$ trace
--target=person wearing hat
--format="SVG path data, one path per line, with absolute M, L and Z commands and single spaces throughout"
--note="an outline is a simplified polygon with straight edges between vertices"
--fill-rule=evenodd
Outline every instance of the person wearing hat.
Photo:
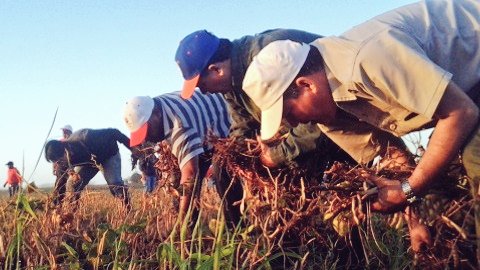
M 220 38 L 205 30 L 196 31 L 186 36 L 180 43 L 177 49 L 175 58 L 185 80 L 182 92 L 182 98 L 189 98 L 197 86 L 203 93 L 222 93 L 229 106 L 229 111 L 232 121 L 230 137 L 238 138 L 237 142 L 242 142 L 244 138 L 255 138 L 259 132 L 260 122 L 260 111 L 253 101 L 243 92 L 242 83 L 246 69 L 254 56 L 265 46 L 271 42 L 277 40 L 287 39 L 304 42 L 310 42 L 322 36 L 294 29 L 273 29 L 251 36 L 247 36 L 231 41 L 227 39 Z M 317 126 L 306 123 L 292 129 L 287 125 L 283 127 L 280 143 L 274 142 L 259 141 L 262 151 L 261 160 L 266 166 L 273 167 L 297 162 L 296 158 L 315 149 L 334 159 L 346 160 L 350 161 L 349 157 L 337 146 L 321 133 Z
M 138 163 L 139 169 L 141 173 L 141 181 L 144 185 L 145 189 L 144 190 L 145 195 L 152 193 L 155 189 L 156 184 L 157 180 L 157 171 L 155 166 L 158 160 L 154 153 L 154 149 L 155 145 L 145 143 L 141 145 L 140 149 L 152 149 L 149 151 L 144 151 L 145 153 L 138 159 Z
M 65 167 L 66 163 L 65 157 L 61 159 L 55 162 L 53 162 L 53 175 L 55 175 L 57 180 L 55 184 L 55 189 L 53 190 L 58 190 L 62 188 L 58 187 L 57 186 L 57 185 L 62 183 L 66 184 L 68 176 L 69 175 L 60 168 Z M 73 129 L 71 125 L 68 124 L 60 128 L 62 131 L 62 138 L 59 140 L 65 140 L 69 138 L 73 132 Z
M 261 137 L 267 139 L 276 133 L 283 118 L 292 125 L 309 122 L 318 123 L 323 132 L 359 162 L 370 159 L 373 155 L 384 153 L 389 145 L 377 141 L 378 151 L 371 152 L 365 151 L 364 144 L 372 139 L 357 133 L 357 129 L 369 128 L 372 133 L 389 133 L 397 137 L 429 127 L 435 127 L 424 155 L 409 178 L 403 179 L 390 179 L 371 177 L 379 187 L 378 200 L 372 204 L 372 209 L 383 212 L 394 212 L 402 209 L 427 192 L 439 174 L 457 154 L 461 153 L 464 166 L 471 182 L 472 195 L 475 199 L 477 239 L 480 239 L 479 207 L 480 159 L 479 101 L 478 94 L 480 84 L 480 1 L 465 1 L 439 0 L 414 3 L 383 14 L 355 27 L 339 36 L 318 39 L 309 44 L 287 41 L 276 41 L 265 47 L 250 64 L 243 82 L 244 90 L 262 111 L 262 120 Z
M 213 135 L 222 138 L 227 137 L 230 125 L 230 121 L 225 100 L 218 94 L 203 95 L 199 90 L 195 90 L 191 98 L 187 100 L 180 98 L 180 91 L 164 94 L 153 98 L 146 96 L 138 96 L 131 99 L 127 102 L 124 111 L 124 121 L 131 133 L 129 146 L 134 147 L 146 142 L 156 143 L 166 141 L 171 147 L 172 154 L 177 158 L 181 173 L 180 180 L 180 187 L 179 220 L 184 221 L 188 209 L 192 199 L 196 199 L 200 193 L 201 181 L 205 176 L 210 165 L 213 147 L 208 141 L 208 135 Z M 237 191 L 239 182 L 233 184 L 233 191 L 229 192 L 227 201 L 232 202 L 240 200 L 243 193 Z M 226 217 L 235 220 L 239 220 L 239 209 L 230 209 L 229 203 L 224 203 Z M 198 213 L 195 207 L 190 224 L 195 224 Z
M 80 193 L 94 176 L 100 171 L 103 175 L 113 196 L 119 198 L 128 211 L 131 207 L 128 192 L 121 175 L 121 159 L 117 142 L 122 144 L 130 150 L 130 141 L 128 137 L 115 128 L 108 128 L 104 129 L 82 129 L 75 131 L 67 140 L 49 140 L 45 146 L 45 157 L 48 162 L 56 162 L 63 160 L 66 162 L 59 162 L 59 169 L 62 173 L 57 175 L 54 193 L 54 204 L 60 204 L 64 198 L 67 184 L 71 185 L 72 189 L 75 192 L 74 199 L 79 199 Z
M 73 133 L 73 129 L 71 125 L 68 124 L 66 125 L 61 128 L 63 137 L 64 140 L 69 138 L 72 133 Z
M 18 191 L 21 184 L 23 178 L 17 169 L 12 161 L 9 161 L 9 162 L 5 164 L 8 166 L 7 174 L 7 178 L 3 186 L 5 187 L 8 183 L 9 187 L 8 189 L 9 191 L 9 196 L 11 197 L 15 195 Z

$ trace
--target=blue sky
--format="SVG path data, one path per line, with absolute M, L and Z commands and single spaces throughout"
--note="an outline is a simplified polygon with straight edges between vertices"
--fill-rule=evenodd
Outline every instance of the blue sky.
M 351 27 L 378 14 L 414 1 L 357 0 L 265 1 L 244 0 L 240 1 L 0 1 L 0 111 L 1 115 L 0 160 L 2 164 L 12 160 L 29 181 L 34 181 L 39 185 L 53 185 L 55 179 L 51 172 L 52 168 L 40 151 L 47 136 L 55 111 L 60 108 L 49 139 L 61 137 L 60 127 L 70 123 L 74 129 L 114 127 L 129 135 L 122 121 L 123 104 L 130 98 L 137 95 L 156 95 L 179 90 L 182 84 L 181 74 L 173 59 L 178 42 L 186 35 L 196 30 L 206 29 L 221 37 L 232 39 L 274 28 L 295 28 L 327 36 L 340 34 Z M 120 145 L 123 162 L 122 174 L 125 178 L 131 174 L 129 163 L 129 151 Z M 92 183 L 105 183 L 102 177 L 97 176 Z M 2 183 L 6 176 L 6 165 L 0 177 Z M 40 154 L 42 154 L 37 169 L 33 171 Z

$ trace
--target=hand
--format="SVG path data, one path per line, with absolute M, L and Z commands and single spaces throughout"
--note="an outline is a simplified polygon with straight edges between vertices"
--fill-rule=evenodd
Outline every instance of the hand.
M 393 213 L 399 211 L 403 209 L 407 206 L 407 201 L 404 193 L 401 188 L 401 184 L 400 181 L 369 175 L 366 176 L 377 185 L 378 191 L 377 200 L 372 205 L 372 210 L 374 211 L 386 213 Z
M 261 136 L 257 136 L 257 141 L 259 145 L 261 150 L 260 157 L 262 164 L 270 168 L 273 168 L 278 166 L 278 164 L 273 161 L 270 155 L 269 146 L 262 141 L 260 137 Z
M 3 187 L 6 187 L 7 183 L 4 183 Z
M 432 241 L 430 233 L 427 226 L 419 223 L 417 223 L 411 226 L 409 225 L 410 239 L 412 250 L 417 253 L 423 251 L 427 248 L 432 246 Z
M 131 156 L 131 170 L 134 170 L 136 166 L 137 162 L 139 158 L 139 156 L 136 156 L 136 155 L 132 153 Z

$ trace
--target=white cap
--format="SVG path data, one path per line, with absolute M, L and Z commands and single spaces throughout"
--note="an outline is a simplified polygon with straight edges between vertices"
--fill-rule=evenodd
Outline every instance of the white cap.
M 131 133 L 130 140 L 130 146 L 135 146 L 141 144 L 145 139 L 147 134 L 148 128 L 148 121 L 152 113 L 154 106 L 154 101 L 151 97 L 147 96 L 138 96 L 133 98 L 127 102 L 124 111 L 124 120 L 127 127 Z
M 304 63 L 310 50 L 309 44 L 295 42 L 290 40 L 280 40 L 272 42 L 263 48 L 253 59 L 246 72 L 243 82 L 243 89 L 261 110 L 261 136 L 262 140 L 270 139 L 276 134 L 281 124 L 283 109 L 283 94 L 298 74 Z
M 71 125 L 68 124 L 64 126 L 60 129 L 63 130 L 70 130 L 68 131 L 73 132 L 73 129 Z

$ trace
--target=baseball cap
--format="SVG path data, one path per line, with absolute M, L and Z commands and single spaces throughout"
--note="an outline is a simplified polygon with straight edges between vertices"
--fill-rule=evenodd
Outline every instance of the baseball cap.
M 15 164 L 11 161 L 10 161 L 5 164 L 5 165 L 9 166 L 13 166 Z
M 65 130 L 70 130 L 68 131 L 73 132 L 73 130 L 72 126 L 67 124 L 67 125 L 64 126 L 60 129 Z
M 219 47 L 220 42 L 219 38 L 205 30 L 199 30 L 188 35 L 181 40 L 176 52 L 175 60 L 180 68 L 184 79 L 185 79 L 181 95 L 182 98 L 186 99 L 191 97 L 198 83 L 201 73 L 206 67 L 209 61 Z
M 261 110 L 261 139 L 266 140 L 271 138 L 275 135 L 279 128 L 281 123 L 283 110 L 283 94 L 299 72 L 303 65 L 311 48 L 308 44 L 295 42 L 290 40 L 280 40 L 272 42 L 263 48 L 253 59 L 246 72 L 243 82 L 243 89 Z
M 148 121 L 152 113 L 154 106 L 154 101 L 151 97 L 147 96 L 137 96 L 128 101 L 124 109 L 124 120 L 127 127 L 131 133 L 130 140 L 130 146 L 135 146 L 141 144 L 145 139 L 147 135 L 148 127 Z

